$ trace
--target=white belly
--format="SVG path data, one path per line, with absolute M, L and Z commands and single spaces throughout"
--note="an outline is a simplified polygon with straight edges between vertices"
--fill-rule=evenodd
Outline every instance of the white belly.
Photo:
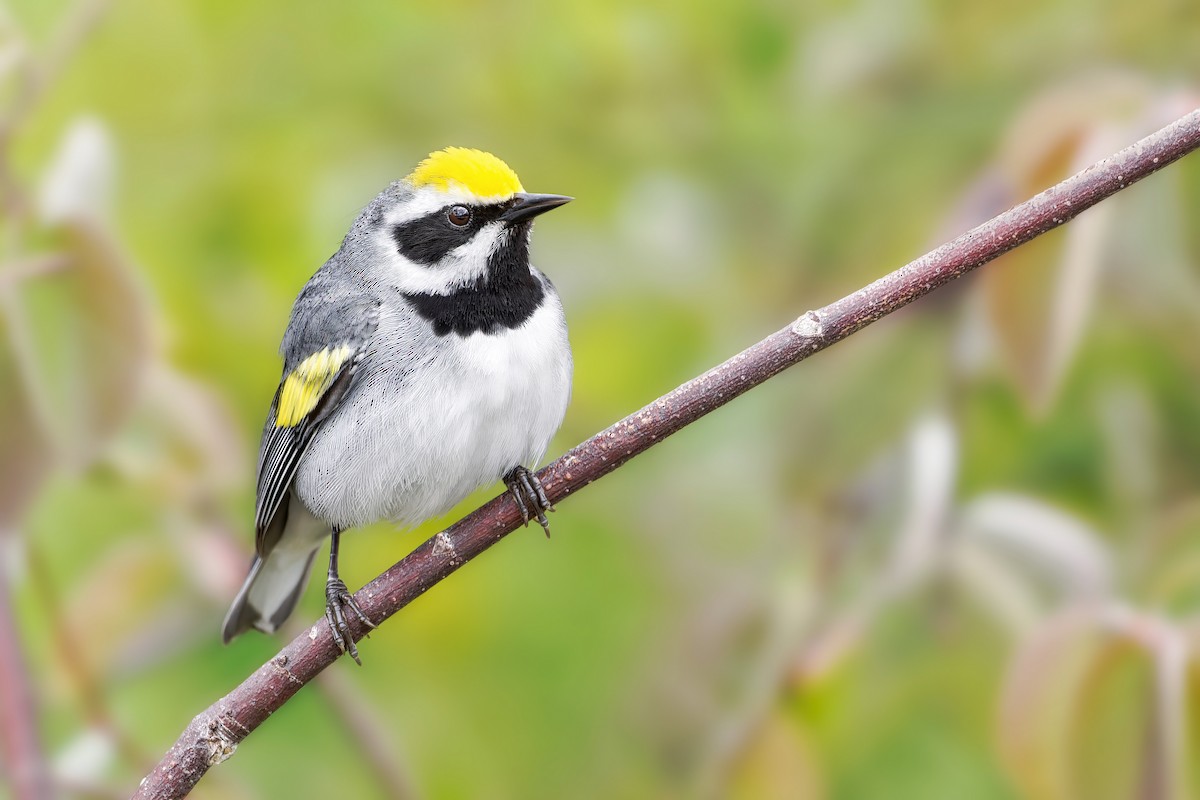
M 451 334 L 415 347 L 400 325 L 384 320 L 378 333 L 376 352 L 362 364 L 360 380 L 344 402 L 319 430 L 299 466 L 294 485 L 296 493 L 316 517 L 344 529 L 385 519 L 411 526 L 441 514 L 477 488 L 492 483 L 514 466 L 534 467 L 562 421 L 569 398 L 572 364 L 561 307 L 553 296 L 521 327 L 490 335 L 477 333 L 465 338 Z

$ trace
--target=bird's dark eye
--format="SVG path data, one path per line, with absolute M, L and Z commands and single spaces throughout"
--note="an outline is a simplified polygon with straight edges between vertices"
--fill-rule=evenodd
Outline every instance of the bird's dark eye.
M 462 205 L 456 205 L 449 208 L 447 212 L 447 217 L 450 223 L 457 227 L 465 227 L 471 220 L 471 213 L 470 209 Z

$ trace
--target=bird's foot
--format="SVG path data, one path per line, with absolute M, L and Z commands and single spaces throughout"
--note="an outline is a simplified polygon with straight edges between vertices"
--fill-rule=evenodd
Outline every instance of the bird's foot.
M 525 526 L 532 519 L 536 519 L 549 538 L 550 530 L 546 512 L 555 510 L 548 498 L 540 481 L 533 472 L 522 466 L 517 466 L 504 475 L 503 479 L 521 514 Z
M 359 657 L 356 645 L 348 625 L 344 609 L 348 607 L 368 629 L 374 629 L 375 625 L 369 619 L 358 604 L 344 582 L 339 578 L 329 577 L 326 586 L 326 618 L 331 630 L 334 641 L 343 653 L 348 653 L 360 667 L 362 663 Z

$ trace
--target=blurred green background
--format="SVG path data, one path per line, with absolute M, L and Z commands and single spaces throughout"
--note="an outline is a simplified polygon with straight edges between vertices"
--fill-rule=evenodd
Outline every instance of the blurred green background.
M 915 0 L 391 4 L 14 0 L 0 8 L 0 551 L 20 641 L 0 643 L 27 665 L 46 761 L 63 796 L 125 796 L 192 717 L 243 679 L 286 640 L 251 634 L 223 648 L 217 632 L 251 549 L 254 452 L 280 367 L 276 351 L 294 296 L 374 193 L 449 143 L 491 150 L 515 168 L 527 189 L 578 198 L 537 225 L 533 256 L 562 292 L 577 361 L 573 401 L 551 457 L 745 346 L 1199 105 L 1200 5 L 1185 1 L 952 3 Z M 666 798 L 1179 798 L 1199 796 L 1200 673 L 1193 668 L 1200 607 L 1200 226 L 1200 162 L 1193 156 L 1042 239 L 767 384 L 560 505 L 549 543 L 537 529 L 517 533 L 400 614 L 363 644 L 363 669 L 345 659 L 290 702 L 198 786 L 195 797 Z M 357 588 L 440 527 L 407 532 L 381 524 L 344 540 L 342 576 Z M 292 632 L 321 614 L 321 593 L 310 585 Z

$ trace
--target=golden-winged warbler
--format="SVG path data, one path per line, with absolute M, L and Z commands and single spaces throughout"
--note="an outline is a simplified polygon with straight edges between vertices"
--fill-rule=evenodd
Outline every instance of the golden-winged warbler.
M 350 528 L 384 520 L 412 526 L 445 512 L 475 489 L 502 478 L 527 523 L 532 515 L 549 531 L 545 513 L 552 508 L 533 471 L 566 413 L 572 378 L 572 359 L 562 305 L 550 280 L 528 262 L 532 219 L 571 200 L 568 196 L 526 193 L 515 173 L 499 158 L 478 150 L 451 147 L 430 154 L 410 175 L 386 188 L 358 216 L 337 252 L 312 276 L 297 298 L 282 342 L 283 376 L 267 417 L 259 455 L 255 520 L 256 553 L 247 578 L 224 621 L 225 642 L 251 627 L 273 633 L 295 608 L 320 545 L 331 536 L 325 613 L 338 647 L 360 661 L 346 620 L 349 612 L 373 628 L 337 573 L 340 534 Z

